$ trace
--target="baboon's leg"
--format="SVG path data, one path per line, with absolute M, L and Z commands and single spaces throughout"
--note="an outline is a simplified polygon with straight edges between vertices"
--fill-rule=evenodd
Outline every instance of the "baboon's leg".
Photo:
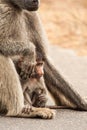
M 53 113 L 50 109 L 42 108 L 44 109 L 40 108 L 33 108 L 31 111 L 29 107 L 24 106 L 24 99 L 22 90 L 19 80 L 18 75 L 16 71 L 13 63 L 11 59 L 9 58 L 5 58 L 4 56 L 0 56 L 0 101 L 1 107 L 0 105 L 0 110 L 6 109 L 7 111 L 6 116 L 10 116 L 25 117 L 36 117 L 47 118 L 51 118 L 53 117 Z
M 2 110 L 3 108 L 3 104 L 7 110 L 7 114 L 5 115 L 10 116 L 16 116 L 20 111 L 21 113 L 23 106 L 24 108 L 24 102 L 22 89 L 20 84 L 19 79 L 17 74 L 13 63 L 11 59 L 9 58 L 5 58 L 4 56 L 0 56 L 0 78 L 1 76 L 0 81 L 0 101 L 2 105 Z

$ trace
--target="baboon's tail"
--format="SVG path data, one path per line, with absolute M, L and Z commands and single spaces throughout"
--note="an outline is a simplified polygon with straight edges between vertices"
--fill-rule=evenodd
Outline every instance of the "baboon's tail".
M 57 105 L 61 105 L 70 106 L 73 110 L 73 108 L 78 110 L 82 110 L 86 111 L 87 109 L 87 105 L 85 101 L 81 98 L 79 94 L 72 89 L 71 85 L 68 85 L 70 84 L 66 81 L 64 79 L 61 75 L 50 62 L 48 59 L 46 59 L 45 64 L 44 70 L 45 72 L 44 76 L 46 85 L 48 89 L 54 98 Z

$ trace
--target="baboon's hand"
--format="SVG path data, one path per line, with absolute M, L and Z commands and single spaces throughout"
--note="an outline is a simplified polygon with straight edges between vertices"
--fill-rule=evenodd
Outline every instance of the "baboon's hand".
M 23 109 L 22 108 L 22 113 L 26 114 L 30 114 L 31 111 L 32 113 L 32 106 L 30 105 L 25 105 Z
M 21 70 L 20 74 L 19 74 L 22 80 L 26 80 L 30 78 L 32 74 L 33 72 L 34 74 L 34 66 L 36 65 L 32 64 L 28 64 L 28 67 L 27 65 L 23 65 L 23 69 L 22 67 Z
M 18 61 L 18 65 L 17 65 L 20 71 L 18 72 L 20 77 L 22 81 L 25 81 L 29 79 L 34 72 L 36 63 L 31 62 L 27 59 L 22 58 Z

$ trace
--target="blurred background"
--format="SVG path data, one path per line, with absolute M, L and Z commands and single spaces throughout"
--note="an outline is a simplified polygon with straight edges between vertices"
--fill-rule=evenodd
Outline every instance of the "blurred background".
M 72 49 L 75 50 L 78 55 L 87 55 L 87 0 L 41 0 L 40 10 L 39 8 L 39 10 L 42 21 L 46 31 L 48 37 L 51 44 L 55 44 L 61 47 L 66 48 Z

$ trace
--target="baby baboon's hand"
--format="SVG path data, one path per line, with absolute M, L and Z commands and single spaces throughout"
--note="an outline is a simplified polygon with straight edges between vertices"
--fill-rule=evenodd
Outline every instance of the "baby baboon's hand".
M 45 89 L 40 88 L 36 88 L 33 93 L 32 96 L 33 94 L 32 99 L 32 105 L 35 107 L 45 107 L 45 106 L 47 102 L 47 95 Z

